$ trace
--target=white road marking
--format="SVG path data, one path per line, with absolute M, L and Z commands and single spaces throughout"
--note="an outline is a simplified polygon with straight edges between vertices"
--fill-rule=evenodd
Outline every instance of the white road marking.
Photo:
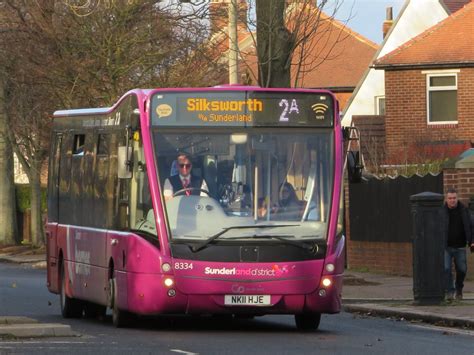
M 189 355 L 199 355 L 198 353 L 190 352 L 177 349 L 170 349 L 170 351 L 179 353 Z

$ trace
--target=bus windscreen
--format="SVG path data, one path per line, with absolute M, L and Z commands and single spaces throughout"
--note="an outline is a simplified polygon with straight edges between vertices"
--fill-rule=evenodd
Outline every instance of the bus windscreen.
M 269 91 L 238 91 L 174 92 L 159 91 L 152 98 L 151 118 L 153 126 L 208 126 L 219 127 L 230 126 L 243 127 L 247 126 L 264 127 L 286 126 L 291 127 L 332 127 L 334 123 L 334 101 L 330 94 L 324 93 Z

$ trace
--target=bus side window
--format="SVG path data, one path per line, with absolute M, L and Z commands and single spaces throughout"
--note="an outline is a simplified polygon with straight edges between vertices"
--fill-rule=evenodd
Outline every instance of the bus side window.
M 103 133 L 99 133 L 97 139 L 97 155 L 104 156 L 108 156 L 109 154 L 109 144 L 107 134 Z
M 71 177 L 72 149 L 73 145 L 72 141 L 73 137 L 71 134 L 65 134 L 62 145 L 60 154 L 61 156 L 61 162 L 59 168 L 59 188 L 58 205 L 59 203 L 58 212 L 58 219 L 59 223 L 70 224 L 73 222 L 71 217 L 73 213 L 69 205 L 70 203 L 70 193 Z
M 75 135 L 74 136 L 73 147 L 72 154 L 75 156 L 82 156 L 84 155 L 85 135 L 86 134 L 77 134 Z
M 95 148 L 95 137 L 92 130 L 86 132 L 83 148 L 82 169 L 80 176 L 82 185 L 81 188 L 82 192 L 81 207 L 82 212 L 79 217 L 80 223 L 81 225 L 88 226 L 92 225 L 94 222 L 93 206 L 94 202 L 93 186 L 94 172 Z
M 113 228 L 117 226 L 115 221 L 116 215 L 116 208 L 117 200 L 114 196 L 117 192 L 117 185 L 118 181 L 117 174 L 117 155 L 118 145 L 116 132 L 112 132 L 105 134 L 101 134 L 101 138 L 97 137 L 97 145 L 101 142 L 106 144 L 108 148 L 107 154 L 97 154 L 94 171 L 93 191 L 94 199 L 94 204 L 93 208 L 94 214 L 94 226 L 101 228 Z
M 85 203 L 86 197 L 84 189 L 85 184 L 84 180 L 85 174 L 85 161 L 84 156 L 85 152 L 86 136 L 85 132 L 79 134 L 75 134 L 73 139 L 71 168 L 70 175 L 71 182 L 70 189 L 70 203 L 69 203 L 71 210 L 76 212 L 70 215 L 72 224 L 79 225 L 85 225 L 88 217 L 84 203 Z
M 148 177 L 142 143 L 139 139 L 133 141 L 133 171 L 132 178 L 130 181 L 130 197 L 129 201 L 130 211 L 130 227 L 134 229 L 140 229 L 151 233 L 156 234 L 154 223 L 154 218 L 152 206 L 151 195 L 149 190 Z M 150 223 L 150 228 L 142 228 L 144 225 L 144 221 L 148 221 Z
M 63 133 L 56 133 L 54 136 L 54 148 L 51 152 L 51 155 L 49 161 L 48 190 L 48 220 L 58 222 L 59 214 L 59 188 L 61 159 L 61 153 L 63 137 Z
M 113 177 L 114 181 L 114 185 L 116 186 L 118 194 L 118 198 L 115 203 L 118 204 L 114 210 L 116 213 L 114 217 L 114 228 L 121 230 L 127 230 L 130 228 L 129 221 L 129 216 L 130 180 L 132 179 L 118 179 L 118 153 L 119 147 L 124 147 L 127 145 L 126 138 L 126 134 L 127 134 L 125 130 L 120 130 L 115 137 L 116 139 L 116 146 L 114 146 L 111 154 L 114 158 L 113 159 L 113 164 L 114 168 L 113 172 L 114 173 L 110 172 Z

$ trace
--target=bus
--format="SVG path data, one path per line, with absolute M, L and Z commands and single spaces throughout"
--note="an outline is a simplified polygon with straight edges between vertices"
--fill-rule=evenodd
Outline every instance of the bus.
M 110 308 L 115 327 L 127 326 L 131 315 L 165 315 L 169 314 L 255 316 L 274 314 L 294 315 L 296 326 L 300 330 L 318 329 L 322 313 L 340 313 L 344 264 L 343 191 L 345 149 L 337 99 L 328 90 L 278 89 L 238 86 L 221 86 L 205 88 L 139 89 L 128 91 L 113 107 L 63 110 L 54 112 L 48 178 L 48 216 L 46 224 L 47 252 L 47 286 L 50 292 L 60 295 L 62 317 L 93 317 L 105 314 Z M 164 191 L 167 179 L 178 174 L 177 157 L 184 153 L 192 162 L 192 176 L 206 182 L 206 189 L 196 186 L 174 192 L 165 198 Z M 289 204 L 283 193 L 290 194 L 293 201 Z M 190 194 L 182 190 L 198 190 Z

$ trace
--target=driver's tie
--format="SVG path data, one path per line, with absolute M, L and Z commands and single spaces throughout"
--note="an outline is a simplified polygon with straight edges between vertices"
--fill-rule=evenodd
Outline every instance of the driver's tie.
M 186 189 L 189 185 L 189 180 L 185 178 L 184 180 L 183 178 L 183 187 Z M 188 196 L 190 196 L 191 192 L 190 190 L 186 190 L 185 193 Z

